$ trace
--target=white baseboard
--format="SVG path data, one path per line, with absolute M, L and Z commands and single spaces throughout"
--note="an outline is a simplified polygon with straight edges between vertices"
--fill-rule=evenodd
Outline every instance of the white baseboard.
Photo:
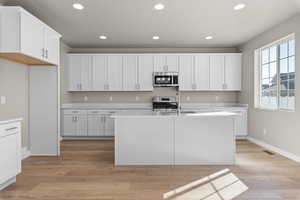
M 27 158 L 31 156 L 31 152 L 29 151 L 27 147 L 23 147 L 22 150 L 22 155 L 21 153 L 22 159 L 22 160 Z
M 294 161 L 300 163 L 300 157 L 294 154 L 281 149 L 272 145 L 266 143 L 260 140 L 256 139 L 252 137 L 248 137 L 247 139 L 252 142 L 262 147 L 277 153 Z

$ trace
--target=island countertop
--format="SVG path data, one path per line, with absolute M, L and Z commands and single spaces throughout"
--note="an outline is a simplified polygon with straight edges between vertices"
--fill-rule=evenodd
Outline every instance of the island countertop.
M 118 112 L 111 116 L 114 118 L 122 118 L 149 117 L 161 117 L 165 118 L 166 117 L 170 118 L 185 117 L 216 117 L 220 116 L 224 117 L 229 116 L 236 116 L 237 114 L 233 112 L 223 111 L 208 112 L 204 112 L 192 111 L 194 112 L 185 111 L 177 113 L 178 112 L 164 112 L 146 111 L 126 111 L 122 112 Z

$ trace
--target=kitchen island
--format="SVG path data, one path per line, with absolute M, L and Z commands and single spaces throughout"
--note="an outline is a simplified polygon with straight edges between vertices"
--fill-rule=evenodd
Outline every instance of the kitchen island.
M 113 116 L 115 119 L 115 165 L 212 165 L 222 165 L 226 164 L 230 165 L 235 163 L 235 139 L 234 122 L 236 114 L 229 112 L 206 112 L 202 113 L 198 112 L 174 113 L 162 113 L 146 111 L 144 112 L 122 112 Z

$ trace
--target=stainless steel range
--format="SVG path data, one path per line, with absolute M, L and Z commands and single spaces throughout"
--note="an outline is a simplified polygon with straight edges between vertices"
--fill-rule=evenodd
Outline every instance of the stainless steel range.
M 179 107 L 178 98 L 179 97 L 173 96 L 156 96 L 152 98 L 152 102 L 153 110 L 156 111 L 173 112 L 177 112 Z

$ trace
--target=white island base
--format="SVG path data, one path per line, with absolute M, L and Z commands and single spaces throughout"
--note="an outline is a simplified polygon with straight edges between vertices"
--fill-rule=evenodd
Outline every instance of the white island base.
M 235 114 L 222 112 L 223 113 L 202 113 L 187 115 L 156 115 L 152 114 L 146 115 L 133 115 L 126 114 L 115 116 L 115 165 L 231 165 L 235 163 L 235 143 L 234 120 Z

